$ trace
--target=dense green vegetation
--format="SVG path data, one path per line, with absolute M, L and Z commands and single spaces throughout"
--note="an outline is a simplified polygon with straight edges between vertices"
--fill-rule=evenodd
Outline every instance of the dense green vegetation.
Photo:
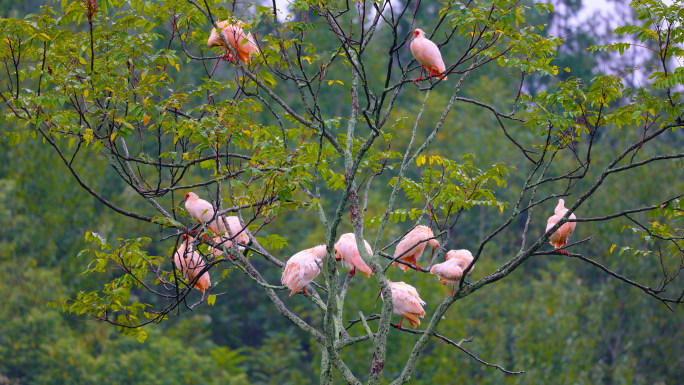
M 140 383 L 161 384 L 317 384 L 321 357 L 312 339 L 280 315 L 257 285 L 232 269 L 219 287 L 216 303 L 172 312 L 164 323 L 146 326 L 147 340 L 123 337 L 113 326 L 47 306 L 99 288 L 119 272 L 81 276 L 93 256 L 79 251 L 95 246 L 84 241 L 85 232 L 93 231 L 110 241 L 147 236 L 154 241 L 143 247 L 149 255 L 167 256 L 173 243 L 161 243 L 162 231 L 143 222 L 115 214 L 79 187 L 53 151 L 36 139 L 15 144 L 9 135 L 0 137 L 0 321 L 0 384 Z M 512 370 L 525 370 L 525 375 L 512 376 L 482 365 L 444 342 L 430 342 L 410 383 L 552 384 L 676 384 L 684 382 L 684 318 L 679 307 L 673 314 L 662 303 L 576 259 L 555 255 L 533 257 L 504 280 L 480 290 L 452 306 L 438 331 L 455 340 L 474 338 L 467 346 L 474 354 Z M 530 168 L 521 154 L 503 135 L 493 114 L 466 103 L 456 105 L 427 154 L 459 159 L 470 153 L 474 165 L 485 170 L 502 161 L 513 167 L 507 176 L 508 189 L 497 190 L 496 201 L 511 202 Z M 607 180 L 601 190 L 577 212 L 579 217 L 601 216 L 629 208 L 657 204 L 684 191 L 681 160 L 651 163 L 623 178 Z M 655 286 L 660 278 L 659 260 L 652 255 L 618 251 L 624 246 L 647 250 L 659 247 L 632 234 L 625 217 L 606 222 L 579 223 L 572 239 L 596 238 L 579 246 L 584 254 L 624 275 Z M 613 37 L 584 25 L 572 27 L 560 22 L 579 10 L 575 1 L 560 1 L 569 5 L 553 16 L 535 14 L 536 23 L 550 22 L 550 31 L 572 32 L 554 64 L 562 69 L 557 76 L 534 76 L 528 93 L 550 89 L 570 75 L 589 80 L 605 69 L 631 60 L 607 54 L 589 55 L 587 46 L 612 43 Z M 505 110 L 519 90 L 519 71 L 491 63 L 463 83 L 463 95 Z M 268 234 L 280 234 L 288 243 L 282 249 L 274 247 L 269 251 L 282 261 L 297 251 L 324 242 L 325 233 L 315 227 L 316 214 L 314 210 L 283 214 L 267 228 Z M 77 169 L 87 182 L 112 203 L 152 215 L 102 157 L 93 156 Z M 498 226 L 504 215 L 497 207 L 476 206 L 464 212 L 447 248 L 475 249 L 483 237 Z M 519 236 L 526 223 L 522 218 L 489 246 L 468 281 L 475 281 L 492 272 L 519 250 Z M 594 145 L 593 160 L 600 164 L 608 162 L 618 150 L 642 137 L 640 129 L 625 125 L 622 130 L 605 130 Z M 407 281 L 419 289 L 429 315 L 450 291 L 430 275 L 413 276 L 389 269 L 389 279 Z M 395 377 L 402 369 L 417 336 L 390 330 L 385 378 Z M 359 310 L 370 316 L 377 291 L 374 280 L 355 278 L 349 290 L 346 314 L 353 319 Z M 321 108 L 330 116 L 344 116 L 351 97 L 334 84 L 321 90 Z M 684 147 L 681 127 L 644 147 L 639 156 L 661 155 Z M 425 135 L 441 114 L 450 90 L 436 88 L 417 131 Z M 354 372 L 365 374 L 372 345 L 356 344 L 343 351 L 342 357 Z M 403 92 L 390 119 L 416 115 L 421 106 L 423 94 Z M 370 194 L 367 218 L 382 214 L 391 187 L 389 175 Z M 309 323 L 320 325 L 324 317 L 301 296 L 292 296 L 287 305 Z M 16 18 L 39 9 L 36 1 L 24 3 L 0 2 L 2 15 Z M 555 205 L 555 199 L 542 205 L 529 232 L 538 237 Z M 192 69 L 186 64 L 174 79 L 176 84 L 193 84 L 206 73 L 197 65 Z M 259 259 L 252 260 L 269 282 L 279 282 L 281 271 Z M 384 239 L 395 239 L 407 230 L 411 221 L 390 223 Z M 438 10 L 424 7 L 415 24 L 432 26 Z M 508 128 L 517 138 L 533 140 L 537 134 L 521 124 Z M 601 171 L 593 168 L 571 191 L 586 189 Z M 394 144 L 402 149 L 410 135 L 410 127 L 400 127 Z M 573 164 L 572 155 L 559 153 L 556 173 Z M 338 67 L 330 78 L 350 83 L 348 70 Z M 266 125 L 277 124 L 269 113 L 254 114 L 253 119 Z M 229 65 L 218 67 L 218 80 L 233 80 Z M 366 71 L 382 75 L 385 62 L 369 62 Z M 0 134 L 22 131 L 16 123 L 2 123 Z M 389 31 L 379 30 L 374 39 L 390 44 Z M 445 62 L 453 61 L 458 51 L 443 47 Z M 333 48 L 323 39 L 315 44 L 322 51 Z M 287 102 L 297 106 L 298 95 L 290 93 Z M 338 233 L 351 231 L 351 223 L 343 223 Z M 156 305 L 160 299 L 146 296 L 144 300 Z M 545 186 L 539 194 L 556 193 Z M 351 329 L 362 333 L 360 323 Z M 61 4 L 49 4 L 59 12 Z M 322 199 L 336 200 L 332 193 Z

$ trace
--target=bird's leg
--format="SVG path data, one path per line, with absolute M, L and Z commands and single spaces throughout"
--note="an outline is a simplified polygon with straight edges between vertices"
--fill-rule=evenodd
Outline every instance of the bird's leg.
M 350 273 L 352 277 L 354 277 L 356 272 L 356 266 L 355 265 L 351 271 L 350 269 L 349 275 Z
M 424 68 L 421 64 L 420 71 L 420 77 L 418 78 L 413 81 L 415 83 L 421 80 L 422 80 L 423 74 L 423 68 Z
M 234 59 L 231 53 L 225 53 L 227 54 L 223 55 L 222 59 L 227 62 L 230 63 L 234 61 Z
M 452 285 L 452 290 L 450 294 L 451 295 L 453 295 L 455 292 L 455 285 L 456 284 Z
M 302 292 L 301 293 L 305 295 L 309 293 L 308 292 L 307 293 L 306 288 L 302 288 Z
M 422 269 L 417 263 L 417 259 L 415 258 L 414 257 L 412 261 L 413 263 L 413 264 L 417 270 L 422 270 Z
M 569 255 L 569 253 L 565 247 L 567 244 L 567 239 L 561 247 L 565 248 L 560 252 L 566 254 L 568 257 Z
M 397 327 L 397 329 L 400 329 L 402 324 L 403 318 L 403 316 L 401 316 L 400 319 L 400 321 Z

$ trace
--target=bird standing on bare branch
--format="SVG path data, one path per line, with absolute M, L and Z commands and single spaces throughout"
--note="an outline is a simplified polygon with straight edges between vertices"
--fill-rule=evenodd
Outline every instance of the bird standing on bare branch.
M 445 285 L 452 284 L 452 290 L 451 294 L 453 294 L 455 290 L 455 286 L 460 280 L 466 268 L 471 264 L 474 259 L 470 251 L 463 249 L 459 250 L 450 250 L 446 255 L 446 262 L 434 265 L 430 270 L 430 273 L 437 275 L 439 282 Z M 469 271 L 472 272 L 474 267 Z
M 334 246 L 334 251 L 337 261 L 342 261 L 343 266 L 351 269 L 350 274 L 355 275 L 357 267 L 360 270 L 370 278 L 373 273 L 370 267 L 363 261 L 357 248 L 355 236 L 353 233 L 346 233 L 341 235 L 338 241 Z M 364 239 L 364 243 L 369 254 L 374 254 L 369 244 Z
M 205 263 L 198 253 L 192 249 L 192 244 L 193 238 L 186 235 L 187 234 L 182 234 L 183 242 L 174 255 L 174 262 L 177 269 L 179 269 L 187 283 L 192 282 L 203 269 L 206 265 Z M 208 272 L 204 272 L 193 286 L 193 287 L 203 292 L 202 299 L 204 299 L 207 290 L 211 285 L 210 277 Z
M 251 55 L 259 51 L 254 38 L 250 32 L 245 36 L 243 29 L 244 22 L 240 21 L 236 24 L 230 24 L 228 20 L 217 22 L 218 27 L 222 29 L 222 33 L 228 43 L 232 46 L 233 50 L 237 53 L 238 59 L 244 63 L 251 62 Z M 214 27 L 206 44 L 211 47 L 216 46 L 222 46 L 228 53 L 223 58 L 230 62 L 234 59 L 230 50 L 223 41 Z
M 400 315 L 401 317 L 398 327 L 401 327 L 401 324 L 404 318 L 408 320 L 412 326 L 414 328 L 421 323 L 419 319 L 424 317 L 426 313 L 422 306 L 426 304 L 420 297 L 417 291 L 414 287 L 403 282 L 396 282 L 388 281 L 391 289 L 393 302 L 394 304 L 393 312 Z M 382 297 L 382 291 L 378 294 Z
M 435 250 L 439 245 L 439 241 L 436 239 L 430 239 L 435 236 L 429 226 L 419 225 L 409 232 L 399 243 L 396 247 L 394 255 L 394 259 L 401 255 L 402 255 L 398 260 L 412 264 L 418 267 L 417 260 L 422 254 L 426 246 L 429 245 L 432 247 L 432 255 L 434 255 Z M 409 266 L 394 261 L 395 268 L 398 264 L 405 272 L 409 269 Z
M 320 272 L 319 264 L 321 264 L 323 259 L 326 255 L 327 251 L 325 245 L 321 245 L 301 251 L 292 256 L 287 262 L 281 278 L 281 283 L 287 286 L 291 290 L 290 297 L 313 281 Z M 302 291 L 306 294 L 306 288 Z
M 420 29 L 416 29 L 413 33 L 413 37 L 408 46 L 416 60 L 421 64 L 420 77 L 414 80 L 414 82 L 422 80 L 423 73 L 423 69 L 427 70 L 430 74 L 430 77 L 435 76 L 440 79 L 447 80 L 447 76 L 443 73 L 447 71 L 440 52 L 436 44 L 425 37 L 425 32 Z
M 549 240 L 550 244 L 557 249 L 564 247 L 567 243 L 568 238 L 573 232 L 576 226 L 576 222 L 566 222 L 558 228 Z M 559 221 L 564 217 L 568 210 L 565 208 L 563 199 L 559 199 L 558 204 L 555 209 L 555 214 L 548 219 L 546 229 L 547 232 Z M 568 219 L 576 219 L 575 213 L 571 213 Z M 569 255 L 566 249 L 560 252 L 563 252 Z

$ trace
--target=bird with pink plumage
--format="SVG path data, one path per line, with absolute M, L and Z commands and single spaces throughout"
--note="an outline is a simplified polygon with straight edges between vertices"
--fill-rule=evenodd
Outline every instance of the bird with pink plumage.
M 224 38 L 237 54 L 239 60 L 244 63 L 249 63 L 251 60 L 251 55 L 258 53 L 258 48 L 255 40 L 251 33 L 244 34 L 244 29 L 245 23 L 239 21 L 235 24 L 230 24 L 229 20 L 217 22 L 217 27 L 221 28 L 221 32 Z M 233 55 L 228 47 L 214 27 L 206 44 L 211 47 L 220 46 L 224 48 L 227 52 L 223 58 L 230 62 L 234 60 Z
M 451 294 L 453 294 L 455 290 L 455 285 L 459 282 L 468 266 L 471 264 L 474 258 L 471 252 L 464 249 L 458 250 L 450 250 L 446 255 L 446 261 L 442 263 L 433 265 L 429 272 L 432 274 L 437 275 L 439 282 L 443 285 L 452 285 L 452 290 Z M 473 272 L 474 265 L 469 272 Z
M 215 210 L 211 203 L 202 199 L 196 193 L 190 192 L 185 195 L 185 207 L 195 221 L 202 223 L 207 223 L 207 227 L 217 235 L 221 236 L 224 238 L 214 239 L 218 244 L 224 242 L 225 246 L 230 247 L 231 243 L 230 240 L 226 241 L 226 239 L 233 238 L 240 244 L 245 245 L 249 242 L 249 238 L 238 217 L 234 216 L 218 216 L 214 220 Z M 230 228 L 230 237 L 227 229 Z
M 416 60 L 421 64 L 420 77 L 414 80 L 414 83 L 423 79 L 423 69 L 427 70 L 431 77 L 435 76 L 440 79 L 447 80 L 447 77 L 445 73 L 446 69 L 441 53 L 436 44 L 425 37 L 425 32 L 420 29 L 415 29 L 413 32 L 413 36 L 408 47 Z
M 365 263 L 361 257 L 357 247 L 355 235 L 352 233 L 346 233 L 341 235 L 338 241 L 334 246 L 334 252 L 337 261 L 341 261 L 343 266 L 351 269 L 350 274 L 355 275 L 357 269 L 362 271 L 369 278 L 373 273 L 370 267 Z M 364 240 L 364 243 L 367 251 L 370 255 L 374 254 L 369 244 Z
M 193 250 L 192 245 L 193 238 L 185 234 L 182 234 L 183 242 L 174 254 L 174 263 L 176 267 L 181 273 L 186 282 L 189 283 L 193 281 L 201 272 L 206 266 L 206 264 L 197 252 Z M 203 292 L 202 299 L 203 301 L 206 294 L 206 291 L 211 285 L 210 277 L 208 272 L 203 272 L 193 287 Z
M 417 262 L 418 258 L 420 258 L 426 246 L 429 245 L 432 249 L 432 256 L 438 246 L 439 248 L 439 241 L 435 239 L 432 230 L 427 226 L 419 225 L 409 232 L 398 244 L 395 249 L 394 258 L 399 257 L 398 260 L 411 264 L 418 267 Z M 393 262 L 394 267 L 399 266 L 406 272 L 409 268 L 409 266 L 398 262 Z
M 554 232 L 549 240 L 550 243 L 554 248 L 559 249 L 566 245 L 569 237 L 574 231 L 576 226 L 576 222 L 567 222 L 562 225 Z M 554 211 L 554 215 L 548 218 L 546 229 L 547 232 L 561 220 L 569 210 L 565 208 L 563 199 L 559 199 L 558 203 Z M 576 219 L 575 213 L 571 213 L 568 219 Z M 565 249 L 561 253 L 569 254 Z
M 325 244 L 317 246 L 301 251 L 292 256 L 287 262 L 281 278 L 281 283 L 285 285 L 291 290 L 290 295 L 291 296 L 303 289 L 303 293 L 307 293 L 304 287 L 314 280 L 320 272 L 320 266 L 327 253 Z
M 423 318 L 426 313 L 422 306 L 426 304 L 420 297 L 416 289 L 412 286 L 403 282 L 396 282 L 388 281 L 390 286 L 394 305 L 393 312 L 401 316 L 398 328 L 401 328 L 402 319 L 407 319 L 413 328 L 417 327 L 421 322 L 419 318 Z M 384 296 L 382 296 L 382 291 L 377 296 L 381 296 L 384 302 Z

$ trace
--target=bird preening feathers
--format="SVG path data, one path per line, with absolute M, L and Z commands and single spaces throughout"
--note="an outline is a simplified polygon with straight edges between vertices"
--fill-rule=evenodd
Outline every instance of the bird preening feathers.
M 569 237 L 573 232 L 576 226 L 576 222 L 566 222 L 558 228 L 550 238 L 549 241 L 554 248 L 559 249 L 565 246 Z M 547 233 L 559 221 L 563 218 L 568 211 L 569 210 L 565 208 L 563 199 L 559 199 L 558 203 L 554 211 L 554 215 L 548 218 L 546 229 Z M 571 213 L 568 219 L 576 219 L 575 213 Z M 569 254 L 565 249 L 561 253 Z
M 347 233 L 342 235 L 341 235 L 338 241 L 334 246 L 334 252 L 337 261 L 341 261 L 342 265 L 351 269 L 350 273 L 354 276 L 357 268 L 370 278 L 373 273 L 370 267 L 365 263 L 361 257 L 357 247 L 355 235 L 352 233 Z M 374 254 L 369 244 L 364 240 L 364 243 L 367 251 L 370 255 Z
M 417 266 L 417 260 L 422 254 L 426 246 L 427 245 L 431 246 L 433 255 L 436 248 L 439 247 L 439 241 L 435 239 L 432 230 L 427 226 L 419 225 L 409 232 L 399 243 L 396 247 L 394 255 L 394 259 L 401 255 L 401 256 L 398 260 Z M 409 268 L 409 266 L 394 261 L 393 266 L 399 266 L 406 272 Z
M 455 285 L 459 282 L 466 268 L 471 264 L 474 259 L 470 251 L 463 249 L 459 250 L 450 250 L 446 255 L 446 261 L 440 264 L 436 264 L 430 269 L 430 273 L 436 275 L 442 285 L 452 285 L 452 290 L 451 294 L 453 294 L 455 289 Z M 473 266 L 469 272 L 470 273 L 474 268 Z
M 321 245 L 301 251 L 292 256 L 287 262 L 281 278 L 281 283 L 287 286 L 291 291 L 290 296 L 296 293 L 314 280 L 316 276 L 320 273 L 320 265 L 327 252 L 325 245 Z
M 182 234 L 183 243 L 178 248 L 174 255 L 174 262 L 176 267 L 181 273 L 186 282 L 189 283 L 193 281 L 202 271 L 205 268 L 206 264 L 197 252 L 193 250 L 192 245 L 193 238 L 185 234 Z M 202 299 L 203 300 L 207 291 L 205 290 L 211 286 L 209 274 L 205 271 L 199 278 L 193 287 L 203 292 Z
M 251 55 L 258 53 L 258 48 L 255 40 L 251 33 L 245 34 L 243 29 L 245 24 L 241 21 L 238 21 L 237 24 L 232 24 L 227 20 L 216 23 L 221 30 L 223 36 L 228 43 L 236 53 L 240 61 L 248 64 L 251 60 Z M 224 57 L 228 62 L 234 60 L 233 54 L 218 33 L 214 27 L 206 44 L 211 47 L 216 46 L 222 46 L 227 52 Z
M 393 312 L 401 316 L 399 326 L 398 324 L 399 329 L 404 318 L 408 320 L 412 326 L 414 328 L 421 323 L 419 318 L 423 318 L 426 313 L 422 306 L 426 304 L 420 297 L 417 291 L 414 287 L 403 282 L 396 282 L 388 281 L 390 286 L 394 305 Z M 382 291 L 378 294 L 382 297 Z
M 440 52 L 436 44 L 425 37 L 425 32 L 420 29 L 415 29 L 413 32 L 413 36 L 407 49 L 410 49 L 416 60 L 421 64 L 420 77 L 414 80 L 414 82 L 422 80 L 423 73 L 423 69 L 427 70 L 430 75 L 429 77 L 435 76 L 440 79 L 447 80 L 447 76 L 443 73 L 447 71 Z

